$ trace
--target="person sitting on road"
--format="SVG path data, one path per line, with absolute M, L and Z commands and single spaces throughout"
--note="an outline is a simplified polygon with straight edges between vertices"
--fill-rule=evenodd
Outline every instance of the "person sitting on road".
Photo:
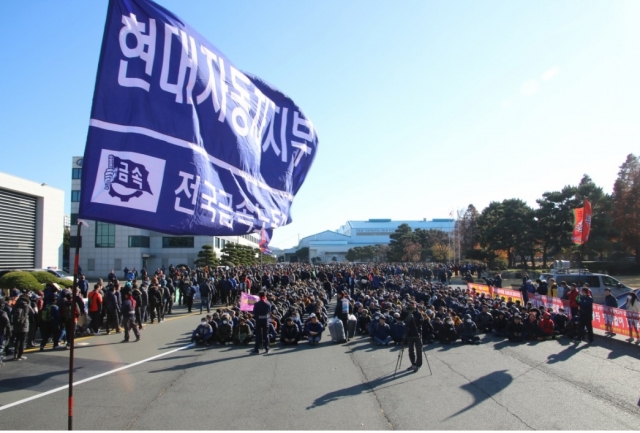
M 233 328 L 231 324 L 229 316 L 223 313 L 221 321 L 218 326 L 218 330 L 216 335 L 218 343 L 223 345 L 232 343 L 233 337 Z
M 507 334 L 509 341 L 514 342 L 524 342 L 524 333 L 525 331 L 524 324 L 522 323 L 520 314 L 515 313 L 507 328 Z
M 391 330 L 388 324 L 386 324 L 386 317 L 381 314 L 377 323 L 374 329 L 373 338 L 375 342 L 379 345 L 383 345 L 388 346 L 392 339 L 391 334 Z
M 570 319 L 566 314 L 564 308 L 559 308 L 557 313 L 553 315 L 552 319 L 554 323 L 555 330 L 557 334 L 564 335 L 566 331 L 567 325 Z
M 540 329 L 538 320 L 536 312 L 532 311 L 529 311 L 528 316 L 524 324 L 524 338 L 530 340 L 537 340 L 540 333 Z
M 463 344 L 479 344 L 479 338 L 475 335 L 477 331 L 477 325 L 474 323 L 470 314 L 465 314 L 463 322 L 460 329 L 460 337 Z
M 539 323 L 539 340 L 550 339 L 548 338 L 554 339 L 556 338 L 556 334 L 554 322 L 552 321 L 550 313 L 544 311 L 542 318 Z
M 392 338 L 395 345 L 401 344 L 402 342 L 405 331 L 405 326 L 404 322 L 400 320 L 400 313 L 394 313 L 395 322 L 391 325 L 390 329 Z
M 203 317 L 200 322 L 198 326 L 193 332 L 191 338 L 192 343 L 209 345 L 209 341 L 213 335 L 213 331 L 211 325 L 207 321 L 205 317 Z
M 284 325 L 281 330 L 281 342 L 285 345 L 297 345 L 301 335 L 300 330 L 298 325 L 294 322 L 292 317 L 288 317 L 286 320 Z
M 442 326 L 439 333 L 440 340 L 442 344 L 450 344 L 455 342 L 459 338 L 458 333 L 455 326 L 452 317 L 446 317 Z
M 496 336 L 503 337 L 507 335 L 507 329 L 509 322 L 508 311 L 507 313 L 506 309 L 498 311 L 498 316 L 494 322 L 494 332 Z
M 247 322 L 245 318 L 240 318 L 237 328 L 236 339 L 236 343 L 241 344 L 249 344 L 252 338 L 252 334 L 251 329 Z
M 313 346 L 317 345 L 320 341 L 322 333 L 324 330 L 324 326 L 319 322 L 317 317 L 315 313 L 311 313 L 310 318 L 305 327 L 305 333 L 308 337 L 308 342 Z
M 369 310 L 361 307 L 360 313 L 358 318 L 357 331 L 358 335 L 364 335 L 368 334 L 368 329 L 371 322 L 371 318 L 369 314 Z
M 489 312 L 489 308 L 486 304 L 482 306 L 482 312 L 477 315 L 475 320 L 478 328 L 480 332 L 489 333 L 491 332 L 493 325 L 493 316 Z

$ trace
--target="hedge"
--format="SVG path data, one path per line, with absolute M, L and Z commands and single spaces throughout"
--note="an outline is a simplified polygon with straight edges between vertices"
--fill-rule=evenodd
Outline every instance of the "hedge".
M 40 283 L 32 273 L 21 271 L 16 271 L 14 272 L 9 272 L 0 278 L 0 288 L 5 289 L 11 289 L 15 288 L 21 290 L 25 289 L 28 290 L 43 290 L 44 286 Z

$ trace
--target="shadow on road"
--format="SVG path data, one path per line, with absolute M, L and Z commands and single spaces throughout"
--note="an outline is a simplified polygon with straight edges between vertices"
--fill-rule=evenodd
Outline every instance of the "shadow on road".
M 49 379 L 58 376 L 63 376 L 69 374 L 68 370 L 62 370 L 52 371 L 32 376 L 19 376 L 7 378 L 0 381 L 0 390 L 5 390 L 28 389 L 39 385 Z M 76 367 L 74 371 L 79 370 Z
M 560 352 L 556 354 L 552 354 L 548 356 L 547 364 L 551 364 L 565 361 L 567 360 L 582 350 L 585 346 L 579 347 L 580 342 L 574 342 L 568 346 Z
M 468 406 L 449 416 L 445 419 L 450 419 L 459 415 L 469 410 L 508 387 L 513 382 L 513 377 L 504 370 L 496 371 L 461 386 L 460 388 L 470 393 L 474 398 L 474 402 Z
M 412 373 L 401 374 L 404 373 L 399 372 L 395 379 L 393 373 L 367 382 L 354 385 L 350 387 L 330 392 L 315 399 L 312 405 L 309 406 L 305 409 L 310 410 L 341 399 L 356 396 L 365 393 L 371 392 L 382 385 L 400 379 Z

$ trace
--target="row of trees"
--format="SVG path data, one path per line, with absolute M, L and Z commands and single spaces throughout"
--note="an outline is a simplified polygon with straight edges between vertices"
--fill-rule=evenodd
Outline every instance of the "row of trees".
M 530 207 L 523 200 L 515 198 L 491 203 L 480 213 L 472 203 L 457 220 L 452 239 L 444 232 L 437 230 L 412 229 L 406 224 L 402 225 L 390 236 L 391 240 L 387 250 L 376 247 L 361 247 L 348 250 L 347 259 L 353 261 L 361 260 L 416 261 L 446 261 L 453 258 L 451 245 L 459 244 L 461 258 L 480 260 L 490 263 L 507 262 L 508 267 L 535 265 L 534 257 L 541 257 L 543 267 L 547 267 L 549 261 L 556 259 L 570 259 L 577 262 L 585 260 L 616 260 L 634 255 L 636 267 L 640 267 L 640 157 L 630 154 L 621 166 L 611 194 L 607 193 L 585 174 L 577 186 L 568 185 L 558 191 L 545 192 L 537 202 L 537 208 Z M 574 223 L 572 210 L 583 205 L 585 199 L 589 200 L 592 206 L 591 234 L 587 243 L 580 246 L 574 245 L 571 240 Z
M 275 263 L 275 257 L 261 253 L 260 249 L 248 246 L 227 242 L 221 251 L 222 255 L 219 260 L 217 255 L 213 249 L 212 245 L 203 245 L 202 249 L 198 253 L 198 258 L 194 261 L 197 266 L 206 266 L 213 267 L 221 265 L 230 266 L 247 266 L 261 263 L 265 264 L 270 263 Z

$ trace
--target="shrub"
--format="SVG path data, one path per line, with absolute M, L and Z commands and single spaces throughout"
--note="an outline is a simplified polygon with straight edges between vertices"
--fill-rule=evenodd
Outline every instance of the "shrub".
M 11 289 L 16 288 L 20 290 L 43 290 L 44 286 L 40 283 L 38 281 L 33 274 L 29 272 L 19 271 L 11 272 L 6 274 L 0 278 L 0 288 L 5 289 Z
M 58 283 L 59 278 L 52 274 L 46 271 L 37 271 L 31 273 L 39 283 L 43 284 L 54 283 Z
M 60 286 L 66 288 L 72 288 L 73 285 L 73 281 L 66 279 L 57 279 L 55 282 Z
M 30 273 L 36 278 L 36 280 L 40 283 L 45 285 L 51 283 L 56 283 L 60 286 L 66 288 L 71 288 L 73 285 L 73 281 L 66 279 L 59 278 L 56 276 L 46 271 L 38 271 Z

